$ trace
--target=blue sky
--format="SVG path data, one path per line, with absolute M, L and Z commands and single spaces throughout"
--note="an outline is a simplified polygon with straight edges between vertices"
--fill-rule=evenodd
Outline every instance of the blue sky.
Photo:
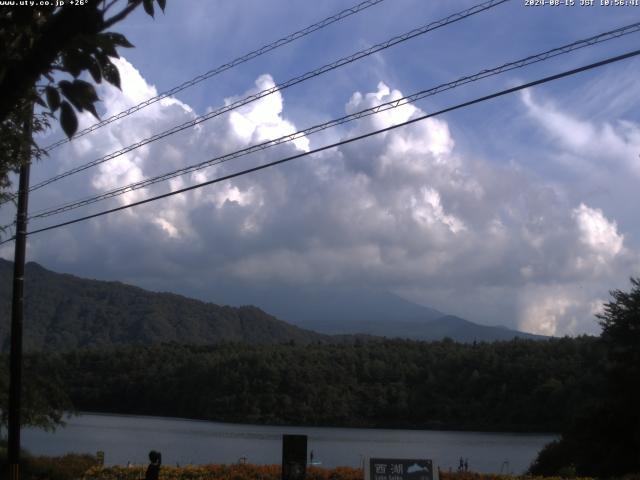
M 629 277 L 640 272 L 640 234 L 636 208 L 640 175 L 640 60 L 632 59 L 465 109 L 356 144 L 315 155 L 296 162 L 131 211 L 30 237 L 29 258 L 56 270 L 181 293 L 224 304 L 255 288 L 367 287 L 389 291 L 414 301 L 485 324 L 501 324 L 537 333 L 561 335 L 598 332 L 594 317 L 611 288 L 626 288 Z M 224 153 L 498 65 L 638 21 L 640 7 L 524 6 L 524 0 L 513 1 L 401 44 L 271 96 L 32 194 L 31 211 L 96 193 Z M 137 48 L 122 51 L 123 92 L 100 86 L 103 114 L 108 116 L 241 55 L 352 5 L 348 2 L 169 0 L 166 12 L 151 19 L 139 11 L 117 27 Z M 200 84 L 58 150 L 33 168 L 32 184 L 245 96 L 475 4 L 469 1 L 389 0 Z M 173 189 L 381 127 L 518 84 L 635 49 L 640 43 L 638 33 L 428 98 L 393 114 L 382 114 L 171 182 Z M 63 220 L 168 190 L 165 184 L 58 217 Z M 60 137 L 56 128 L 42 144 Z M 4 246 L 0 254 L 9 259 L 13 250 Z M 33 222 L 34 229 L 53 221 Z

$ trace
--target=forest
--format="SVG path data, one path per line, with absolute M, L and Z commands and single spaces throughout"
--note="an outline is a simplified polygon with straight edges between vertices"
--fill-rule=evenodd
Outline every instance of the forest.
M 401 340 L 358 342 L 353 345 L 297 345 L 293 342 L 277 345 L 254 345 L 227 343 L 214 346 L 190 346 L 174 344 L 79 351 L 59 354 L 46 353 L 32 354 L 25 359 L 25 374 L 35 378 L 59 379 L 61 391 L 66 392 L 76 410 L 85 411 L 172 416 L 221 421 L 277 424 L 460 429 L 498 431 L 561 431 L 600 387 L 602 380 L 596 373 L 603 356 L 596 339 L 586 336 L 545 341 L 515 340 L 507 342 L 460 344 L 448 340 L 430 343 Z

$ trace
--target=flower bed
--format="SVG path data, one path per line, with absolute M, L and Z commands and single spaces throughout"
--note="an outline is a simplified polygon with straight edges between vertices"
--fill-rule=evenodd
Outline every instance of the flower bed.
M 161 466 L 160 480 L 281 480 L 281 465 L 262 465 L 240 464 L 238 465 L 205 465 L 178 467 Z M 83 480 L 143 480 L 146 467 L 127 467 L 115 466 L 106 468 L 94 467 L 85 472 Z M 326 468 L 309 467 L 307 471 L 307 480 L 363 480 L 363 470 L 349 467 Z M 491 474 L 484 474 L 468 472 L 460 473 L 441 472 L 440 480 L 562 480 L 561 477 L 525 477 Z M 640 480 L 640 478 L 629 478 L 624 480 Z M 576 478 L 574 480 L 593 480 Z

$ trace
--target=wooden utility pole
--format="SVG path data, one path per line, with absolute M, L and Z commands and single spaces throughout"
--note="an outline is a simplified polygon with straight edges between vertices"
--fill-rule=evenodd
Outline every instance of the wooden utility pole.
M 9 476 L 10 480 L 20 480 L 20 428 L 22 369 L 22 343 L 24 304 L 24 274 L 26 254 L 26 240 L 29 184 L 30 166 L 30 156 L 32 136 L 32 109 L 29 108 L 25 122 L 25 131 L 27 150 L 27 154 L 20 167 L 15 242 L 11 330 L 10 363 L 9 413 L 8 430 L 8 450 Z

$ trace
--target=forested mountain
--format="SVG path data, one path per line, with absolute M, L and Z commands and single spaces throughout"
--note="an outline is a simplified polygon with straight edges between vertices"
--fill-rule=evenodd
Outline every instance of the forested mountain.
M 170 345 L 73 352 L 64 354 L 39 354 L 26 360 L 27 365 L 35 363 L 34 375 L 60 378 L 74 405 L 82 411 L 89 411 L 172 416 L 222 421 L 298 425 L 320 425 L 528 431 L 558 431 L 584 409 L 601 384 L 598 366 L 603 357 L 595 337 L 554 339 L 544 342 L 517 339 L 507 342 L 464 344 L 447 341 L 430 343 L 399 340 L 383 340 L 345 344 L 275 345 L 221 344 L 214 346 Z
M 285 323 L 253 306 L 238 307 L 220 306 L 168 293 L 156 293 L 120 283 L 90 280 L 52 272 L 31 261 L 26 267 L 24 342 L 25 350 L 46 350 L 55 351 L 116 345 L 150 345 L 170 341 L 193 344 L 211 344 L 223 341 L 234 341 L 252 343 L 277 343 L 294 341 L 303 344 L 311 342 L 328 341 L 329 337 Z M 8 352 L 13 263 L 0 259 L 0 349 Z
M 326 334 L 362 334 L 419 340 L 436 341 L 448 337 L 459 342 L 510 340 L 516 337 L 531 339 L 544 339 L 548 337 L 525 333 L 503 327 L 481 325 L 407 300 L 384 290 L 362 287 L 349 287 L 351 288 L 289 286 L 285 289 L 274 286 L 259 288 L 245 288 L 225 291 L 224 297 L 233 304 L 247 303 L 256 305 L 280 319 L 303 328 Z
M 253 306 L 231 307 L 204 302 L 169 293 L 157 293 L 121 283 L 91 280 L 50 271 L 31 261 L 26 265 L 25 332 L 24 343 L 27 350 L 62 350 L 123 345 L 150 345 L 168 342 L 191 344 L 210 344 L 226 341 L 257 343 L 279 343 L 292 341 L 304 344 L 312 342 L 352 342 L 355 336 L 370 335 L 428 340 L 440 340 L 446 337 L 462 342 L 508 340 L 517 336 L 523 338 L 544 338 L 500 327 L 483 326 L 418 305 L 383 292 L 339 291 L 295 292 L 289 298 L 271 298 L 267 295 L 254 297 L 262 305 L 270 298 L 270 305 L 286 305 L 285 311 L 300 318 L 286 323 Z M 0 259 L 0 320 L 0 351 L 7 351 L 13 263 Z

